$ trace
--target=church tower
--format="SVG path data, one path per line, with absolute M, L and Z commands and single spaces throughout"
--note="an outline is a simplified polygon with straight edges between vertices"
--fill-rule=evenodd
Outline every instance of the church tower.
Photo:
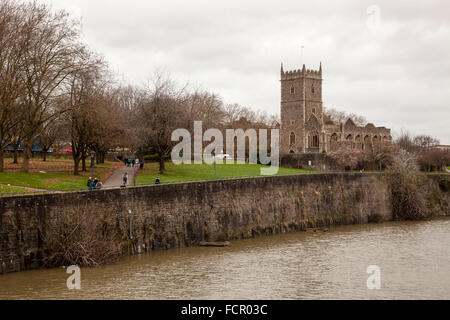
M 280 153 L 283 154 L 293 153 L 320 152 L 322 144 L 323 111 L 322 100 L 322 64 L 318 70 L 310 70 L 305 68 L 305 64 L 301 70 L 284 71 L 282 64 L 281 67 L 281 106 L 280 115 L 281 119 L 280 142 Z

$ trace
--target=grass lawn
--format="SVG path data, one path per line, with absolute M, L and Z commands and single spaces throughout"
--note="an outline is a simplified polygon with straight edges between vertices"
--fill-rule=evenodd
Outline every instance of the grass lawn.
M 5 164 L 6 169 L 4 173 L 0 173 L 0 184 L 2 188 L 0 192 L 17 192 L 15 191 L 5 191 L 8 184 L 14 187 L 25 187 L 37 189 L 52 190 L 61 190 L 68 189 L 85 188 L 88 177 L 91 175 L 91 168 L 86 172 L 80 172 L 79 176 L 73 176 L 73 162 L 69 159 L 64 159 L 50 158 L 45 162 L 39 159 L 32 159 L 30 166 L 30 173 L 26 173 L 20 172 L 21 162 L 17 165 L 12 164 L 12 159 L 6 159 Z M 115 167 L 123 165 L 120 163 L 106 162 L 103 164 L 96 164 L 94 168 L 94 173 L 96 177 L 103 181 L 111 175 Z M 90 166 L 90 161 L 87 161 L 87 165 Z
M 176 165 L 171 162 L 166 162 L 166 172 L 163 176 L 159 174 L 159 163 L 146 163 L 143 170 L 139 170 L 136 179 L 137 184 L 154 184 L 156 177 L 160 177 L 161 183 L 188 180 L 201 180 L 214 179 L 214 166 L 206 164 L 186 164 Z M 260 169 L 267 166 L 252 164 L 216 164 L 216 179 L 225 178 L 251 176 L 260 176 Z M 294 174 L 301 174 L 314 172 L 318 172 L 314 170 L 283 168 L 280 167 L 277 175 Z
M 28 190 L 28 189 L 17 187 L 5 185 L 0 185 L 0 193 L 8 193 L 23 192 L 27 192 Z

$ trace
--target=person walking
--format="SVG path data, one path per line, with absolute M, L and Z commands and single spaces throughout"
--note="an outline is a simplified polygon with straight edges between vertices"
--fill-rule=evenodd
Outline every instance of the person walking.
M 136 158 L 135 164 L 138 169 L 139 167 L 139 158 Z
M 158 176 L 155 181 L 155 184 L 160 184 L 160 180 Z
M 135 159 L 133 159 L 132 162 L 132 167 L 135 167 Z
M 125 186 L 126 188 L 128 179 L 128 174 L 126 171 L 125 174 L 123 176 L 123 186 Z

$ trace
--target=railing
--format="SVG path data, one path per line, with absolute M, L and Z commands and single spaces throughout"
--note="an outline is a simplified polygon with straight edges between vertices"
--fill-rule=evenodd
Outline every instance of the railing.
M 179 180 L 162 181 L 161 180 L 159 184 L 155 184 L 155 182 L 146 182 L 136 183 L 136 186 L 132 185 L 128 185 L 125 187 L 120 186 L 102 187 L 98 189 L 81 188 L 77 188 L 54 190 L 25 191 L 9 192 L 0 192 L 0 197 L 15 196 L 31 195 L 52 194 L 56 193 L 77 192 L 94 192 L 104 190 L 123 189 L 128 188 L 148 186 L 153 185 L 172 184 L 177 184 L 182 183 L 210 181 L 225 180 L 242 179 L 264 177 L 270 177 L 272 176 L 256 175 L 250 176 L 230 176 L 222 177 L 202 178 Z M 325 173 L 318 171 L 312 171 L 308 172 L 296 173 L 281 174 L 273 175 L 276 176 L 302 175 L 307 174 L 314 174 Z
M 310 172 L 280 174 L 268 176 L 261 175 L 243 176 L 233 176 L 210 178 L 205 178 L 189 179 L 181 180 L 161 181 L 158 185 L 176 184 L 194 182 L 202 182 L 224 180 L 234 180 L 241 179 L 256 178 L 288 176 L 301 175 L 318 174 L 341 173 L 357 173 L 360 171 L 308 171 Z M 6 192 L 0 193 L 0 197 L 34 195 L 55 194 L 59 193 L 76 192 L 94 192 L 104 190 L 109 190 L 130 188 L 137 187 L 152 186 L 150 185 L 157 186 L 154 182 L 146 182 L 142 183 L 137 183 L 136 186 L 132 185 L 125 187 L 118 186 L 104 187 L 103 186 L 99 189 L 80 188 L 76 188 L 56 190 L 23 191 L 15 192 Z M 362 173 L 381 173 L 383 172 L 377 171 L 366 171 Z

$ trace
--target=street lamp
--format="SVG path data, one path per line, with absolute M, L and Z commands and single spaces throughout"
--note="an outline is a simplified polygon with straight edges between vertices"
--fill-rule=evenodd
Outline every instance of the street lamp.
M 216 179 L 216 154 L 214 149 L 212 153 L 213 154 L 214 164 L 214 179 Z
M 134 166 L 134 170 L 133 183 L 135 187 L 136 185 L 136 175 L 137 167 L 136 160 Z
M 94 178 L 94 163 L 95 151 L 91 150 L 90 155 L 91 153 L 91 163 L 92 173 L 91 175 L 93 180 Z

